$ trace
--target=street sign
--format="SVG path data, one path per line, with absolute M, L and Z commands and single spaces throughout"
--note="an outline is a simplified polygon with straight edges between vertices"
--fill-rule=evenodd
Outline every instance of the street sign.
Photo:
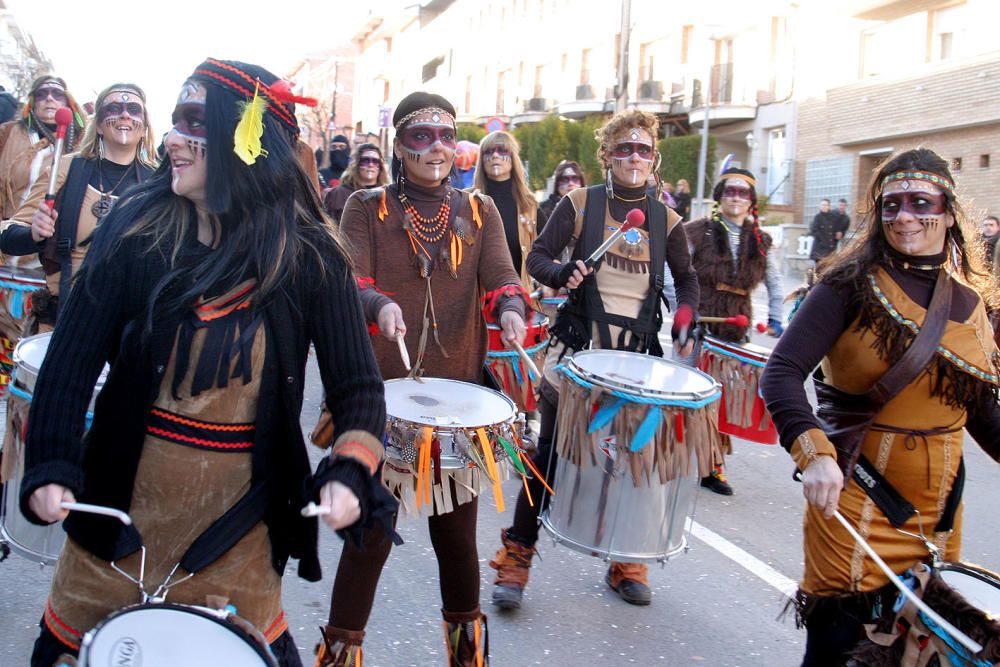
M 381 128 L 389 128 L 391 125 L 390 120 L 390 116 L 391 108 L 385 105 L 379 106 L 378 117 L 378 126 Z
M 490 117 L 484 124 L 485 129 L 489 132 L 500 131 L 506 130 L 506 123 L 501 119 L 497 117 Z

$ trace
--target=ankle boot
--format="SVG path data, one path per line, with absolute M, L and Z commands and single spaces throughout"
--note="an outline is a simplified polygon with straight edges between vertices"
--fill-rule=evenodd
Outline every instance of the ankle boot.
M 638 605 L 649 605 L 651 600 L 651 593 L 648 583 L 648 568 L 645 564 L 637 563 L 627 563 L 612 561 L 606 576 L 606 582 L 622 599 L 631 604 Z
M 494 560 L 490 561 L 489 566 L 497 570 L 492 600 L 493 604 L 502 609 L 520 609 L 524 589 L 528 580 L 532 557 L 536 551 L 535 547 L 530 547 L 510 538 L 508 530 L 502 529 L 501 534 L 502 548 L 498 551 Z
M 489 647 L 487 618 L 478 607 L 474 611 L 459 613 L 442 610 L 443 624 L 446 642 L 446 654 L 448 658 L 448 667 L 487 667 L 489 663 Z
M 328 625 L 320 628 L 324 640 L 317 645 L 315 650 L 316 658 L 315 667 L 363 667 L 362 663 L 363 657 L 362 643 L 365 635 L 364 631 L 351 631 Z

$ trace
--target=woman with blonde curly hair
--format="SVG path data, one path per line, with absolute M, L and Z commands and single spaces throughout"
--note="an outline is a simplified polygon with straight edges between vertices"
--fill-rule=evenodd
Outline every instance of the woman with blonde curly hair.
M 678 216 L 666 208 L 656 195 L 646 194 L 646 179 L 660 159 L 655 146 L 659 126 L 655 116 L 635 109 L 618 113 L 595 134 L 599 145 L 597 156 L 606 170 L 606 183 L 573 190 L 560 200 L 525 262 L 532 277 L 549 288 L 569 288 L 570 295 L 551 331 L 554 341 L 548 352 L 539 403 L 541 422 L 535 465 L 540 469 L 555 469 L 555 420 L 559 398 L 554 362 L 589 346 L 598 349 L 615 349 L 663 356 L 658 336 L 662 323 L 659 298 L 664 284 L 664 265 L 668 266 L 677 289 L 679 308 L 691 313 L 698 307 L 698 280 L 691 269 L 687 238 Z M 520 492 L 513 525 L 501 532 L 502 546 L 491 566 L 498 571 L 492 601 L 501 608 L 519 609 L 538 535 L 538 517 L 544 505 L 530 502 L 528 492 Z M 612 562 L 605 581 L 627 602 L 643 606 L 651 601 L 645 564 Z M 643 211 L 646 221 L 607 252 L 591 270 L 583 261 L 621 226 L 632 209 Z M 530 497 L 547 499 L 540 479 L 529 481 Z M 562 261 L 564 250 L 575 241 L 570 261 Z M 675 341 L 683 333 L 674 330 Z
M 56 206 L 51 209 L 45 200 L 52 167 L 44 169 L 34 184 L 28 196 L 10 220 L 6 221 L 0 239 L 0 249 L 4 254 L 16 256 L 39 254 L 46 277 L 48 294 L 33 299 L 33 314 L 37 320 L 28 327 L 45 329 L 55 325 L 59 294 L 67 294 L 73 274 L 80 268 L 87 250 L 86 241 L 122 194 L 151 175 L 154 165 L 150 155 L 154 144 L 143 90 L 133 83 L 116 83 L 104 89 L 97 97 L 94 115 L 86 126 L 78 153 L 63 156 L 56 168 Z
M 527 271 L 524 261 L 536 237 L 539 223 L 538 204 L 528 184 L 520 157 L 520 146 L 514 136 L 504 131 L 493 131 L 481 140 L 473 188 L 491 197 L 501 214 L 507 243 L 515 269 L 518 273 L 523 287 L 529 292 L 533 291 L 532 281 Z

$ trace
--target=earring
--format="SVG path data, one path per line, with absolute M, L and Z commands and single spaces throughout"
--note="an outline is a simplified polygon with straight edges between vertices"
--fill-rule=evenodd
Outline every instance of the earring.
M 99 159 L 104 159 L 105 155 L 105 147 L 104 142 L 103 135 L 98 135 L 98 151 Z
M 398 178 L 399 192 L 401 195 L 404 191 L 406 182 L 405 171 L 405 161 L 400 160 L 400 166 Z
M 612 171 L 609 166 L 606 171 L 606 193 L 608 198 L 610 199 L 614 196 L 612 175 Z

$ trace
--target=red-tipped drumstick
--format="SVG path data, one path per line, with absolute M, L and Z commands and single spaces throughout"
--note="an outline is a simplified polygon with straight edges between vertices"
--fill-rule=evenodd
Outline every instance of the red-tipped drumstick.
M 766 333 L 768 326 L 766 323 L 762 322 L 758 322 L 755 326 L 756 330 L 760 333 Z
M 627 213 L 625 222 L 623 222 L 620 228 L 616 231 L 603 243 L 584 261 L 587 267 L 592 268 L 601 258 L 624 234 L 633 229 L 640 227 L 645 221 L 645 215 L 641 209 L 634 208 Z
M 717 317 L 705 316 L 699 317 L 699 321 L 703 323 L 713 323 L 734 325 L 740 327 L 747 327 L 749 324 L 749 320 L 746 315 L 740 315 L 725 317 Z
M 73 121 L 73 113 L 71 109 L 66 106 L 57 110 L 55 115 L 55 119 L 57 127 L 56 132 L 56 141 L 54 149 L 53 158 L 48 187 L 45 201 L 48 206 L 50 211 L 54 209 L 59 162 L 62 156 L 65 138 L 69 126 Z

